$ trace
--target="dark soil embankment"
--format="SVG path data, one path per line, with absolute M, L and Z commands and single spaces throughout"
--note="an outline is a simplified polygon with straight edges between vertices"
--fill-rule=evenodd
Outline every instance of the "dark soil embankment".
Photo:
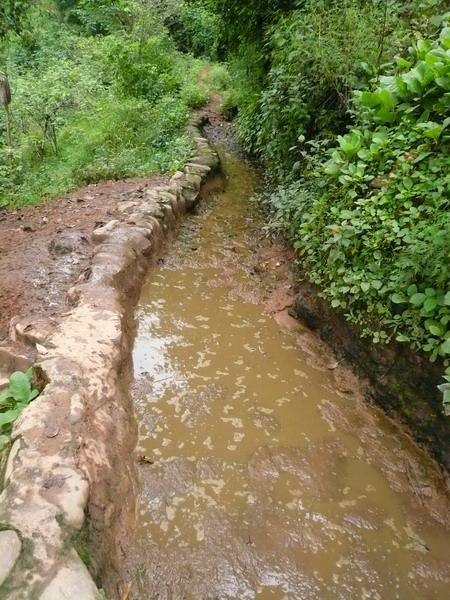
M 442 405 L 442 395 L 436 387 L 442 382 L 443 365 L 429 363 L 428 359 L 412 350 L 404 344 L 394 343 L 386 344 L 374 344 L 367 338 L 362 338 L 359 329 L 348 322 L 343 314 L 332 308 L 327 301 L 319 297 L 319 288 L 304 280 L 299 286 L 294 309 L 296 314 L 306 322 L 308 326 L 319 332 L 321 336 L 332 348 L 339 358 L 348 362 L 355 368 L 357 372 L 368 380 L 367 395 L 381 406 L 389 414 L 406 424 L 417 441 L 429 448 L 437 460 L 448 470 L 450 466 L 450 419 L 443 414 Z

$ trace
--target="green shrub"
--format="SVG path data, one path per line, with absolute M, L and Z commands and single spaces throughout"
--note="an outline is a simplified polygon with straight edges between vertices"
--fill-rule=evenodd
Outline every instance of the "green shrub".
M 209 98 L 208 92 L 197 83 L 194 80 L 194 82 L 186 84 L 181 91 L 180 96 L 183 102 L 190 108 L 196 109 L 201 107 L 206 104 Z
M 223 64 L 214 64 L 209 70 L 207 76 L 207 83 L 210 88 L 215 91 L 223 91 L 228 90 L 231 86 L 231 77 L 227 65 Z
M 392 55 L 398 38 L 401 34 L 398 17 L 389 10 L 386 17 L 386 28 L 389 33 L 382 39 L 380 31 L 384 16 L 382 3 L 362 3 L 357 0 L 351 0 L 345 3 L 337 2 L 326 3 L 306 2 L 301 10 L 293 11 L 280 19 L 267 32 L 266 52 L 270 67 L 263 81 L 263 86 L 255 104 L 252 100 L 244 104 L 242 117 L 238 121 L 245 141 L 268 162 L 272 170 L 280 175 L 285 175 L 298 168 L 302 139 L 344 130 L 349 120 L 349 109 L 352 90 L 364 88 L 386 55 Z
M 88 35 L 106 35 L 120 29 L 124 29 L 131 26 L 133 22 L 133 14 L 134 2 L 126 0 L 116 0 L 112 2 L 109 0 L 56 0 L 57 5 L 66 20 L 70 25 L 74 25 Z
M 123 19 L 109 21 L 108 30 L 97 36 L 86 35 L 86 25 L 79 25 L 70 15 L 82 10 L 97 18 L 90 10 L 91 2 L 69 1 L 60 5 L 64 20 L 45 1 L 30 7 L 27 16 L 28 26 L 21 36 L 8 38 L 0 47 L 0 59 L 7 69 L 13 92 L 12 112 L 14 148 L 7 148 L 4 132 L 4 115 L 0 113 L 0 206 L 17 206 L 53 197 L 80 185 L 101 180 L 174 171 L 188 158 L 191 145 L 183 130 L 188 118 L 188 108 L 201 106 L 207 99 L 206 92 L 195 84 L 200 63 L 191 57 L 178 52 L 163 25 L 140 3 L 120 2 Z M 103 3 L 95 8 L 101 12 L 108 4 Z
M 110 78 L 117 86 L 119 91 L 122 95 L 141 97 L 154 101 L 163 95 L 171 92 L 175 93 L 179 88 L 179 74 L 176 68 L 177 61 L 175 51 L 169 37 L 160 35 L 153 35 L 143 40 L 137 40 L 124 35 L 111 37 L 107 50 L 108 54 L 107 61 L 110 71 Z
M 450 356 L 450 210 L 450 27 L 443 27 L 437 42 L 419 39 L 406 59 L 400 58 L 386 70 L 393 75 L 379 76 L 373 89 L 355 93 L 353 105 L 355 124 L 329 152 L 329 160 L 322 159 L 325 142 L 316 141 L 309 144 L 311 150 L 302 164 L 303 177 L 274 194 L 275 223 L 289 233 L 307 268 L 308 276 L 319 285 L 334 307 L 342 308 L 350 320 L 362 326 L 363 333 L 380 342 L 392 339 L 408 343 L 430 354 L 431 361 L 440 358 L 448 365 Z
M 198 57 L 217 58 L 217 49 L 220 27 L 220 20 L 217 14 L 212 11 L 204 0 L 181 0 L 158 2 L 154 0 L 155 7 L 163 16 L 163 20 L 181 52 L 189 52 Z

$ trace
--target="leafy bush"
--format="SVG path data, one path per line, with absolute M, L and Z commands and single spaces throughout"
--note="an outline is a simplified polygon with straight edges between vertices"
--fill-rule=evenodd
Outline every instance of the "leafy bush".
M 204 0 L 177 0 L 174 2 L 163 2 L 165 13 L 165 17 L 164 22 L 180 50 L 184 52 L 191 52 L 194 56 L 201 57 L 207 57 L 214 60 L 217 56 L 217 48 L 219 37 L 219 27 L 220 21 L 218 15 L 211 11 Z
M 302 136 L 310 139 L 318 134 L 326 135 L 333 131 L 344 131 L 349 119 L 348 111 L 352 90 L 363 88 L 386 56 L 392 55 L 398 39 L 402 34 L 397 15 L 390 9 L 386 14 L 386 35 L 382 35 L 380 25 L 385 17 L 382 3 L 362 3 L 357 0 L 351 0 L 345 3 L 339 2 L 324 3 L 306 2 L 302 9 L 294 11 L 281 18 L 267 32 L 265 53 L 271 66 L 263 80 L 262 89 L 256 102 L 244 103 L 242 116 L 238 118 L 238 125 L 246 143 L 269 163 L 270 168 L 279 175 L 285 175 L 298 169 Z
M 33 371 L 30 369 L 25 373 L 18 371 L 14 373 L 10 376 L 8 388 L 0 392 L 0 452 L 9 442 L 10 434 L 13 423 L 30 402 L 38 396 L 40 392 L 32 387 L 32 379 Z
M 22 36 L 9 36 L 0 47 L 0 63 L 6 66 L 13 91 L 12 114 L 13 149 L 6 145 L 4 116 L 0 113 L 0 206 L 16 206 L 56 196 L 84 183 L 176 170 L 189 155 L 190 143 L 183 130 L 188 118 L 188 108 L 200 106 L 206 99 L 205 90 L 192 83 L 200 66 L 198 61 L 177 51 L 163 24 L 141 2 L 125 1 L 118 3 L 108 13 L 111 2 L 94 3 L 82 0 L 66 0 L 58 2 L 61 15 L 46 1 L 30 6 Z M 73 17 L 82 13 L 95 21 L 105 10 L 109 16 L 105 21 L 107 28 L 90 36 L 91 29 Z
M 180 96 L 184 103 L 190 108 L 199 108 L 206 104 L 209 98 L 209 95 L 205 88 L 200 87 L 196 81 L 190 84 L 186 84 L 180 94 Z
M 109 0 L 55 0 L 58 6 L 68 23 L 79 27 L 85 34 L 92 35 L 106 35 L 122 28 L 130 27 L 133 21 L 133 2 L 126 0 L 116 0 L 112 2 Z
M 172 92 L 176 92 L 179 88 L 179 79 L 176 67 L 176 55 L 171 41 L 167 36 L 153 35 L 143 40 L 135 40 L 124 35 L 109 37 L 107 61 L 110 71 L 109 75 L 111 80 L 115 82 L 120 93 L 129 96 L 141 97 L 154 101 L 163 95 Z
M 318 284 L 334 306 L 343 309 L 350 320 L 361 325 L 364 333 L 378 342 L 393 339 L 409 343 L 430 354 L 431 360 L 442 359 L 448 366 L 450 355 L 450 265 L 449 259 L 450 210 L 450 28 L 444 26 L 436 42 L 420 39 L 411 48 L 408 58 L 400 58 L 387 69 L 397 73 L 377 78 L 375 89 L 355 92 L 353 106 L 355 123 L 347 134 L 338 137 L 338 145 L 329 151 L 330 159 L 323 161 L 324 142 L 311 142 L 302 178 L 274 195 L 275 223 L 288 231 L 307 267 L 308 277 Z
M 217 63 L 212 66 L 209 70 L 207 76 L 207 80 L 208 86 L 212 89 L 216 91 L 223 91 L 228 90 L 231 86 L 231 77 L 227 65 Z

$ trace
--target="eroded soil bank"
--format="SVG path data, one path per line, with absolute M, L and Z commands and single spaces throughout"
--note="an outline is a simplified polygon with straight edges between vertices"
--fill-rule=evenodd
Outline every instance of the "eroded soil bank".
M 293 300 L 289 252 L 265 240 L 256 208 L 249 200 L 259 179 L 241 159 L 221 150 L 226 179 L 224 190 L 213 193 L 197 214 L 185 222 L 173 247 L 164 255 L 144 286 L 138 310 L 139 330 L 134 353 L 135 373 L 134 398 L 139 424 L 139 443 L 136 454 L 141 482 L 137 526 L 131 540 L 123 593 L 131 599 L 208 598 L 376 599 L 395 598 L 446 599 L 450 577 L 448 546 L 450 539 L 449 501 L 444 481 L 436 464 L 378 409 L 365 403 L 357 379 L 341 367 L 319 337 L 286 314 Z

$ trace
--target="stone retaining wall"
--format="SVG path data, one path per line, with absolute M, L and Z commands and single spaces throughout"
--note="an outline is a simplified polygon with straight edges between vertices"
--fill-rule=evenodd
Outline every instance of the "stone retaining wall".
M 22 414 L 14 426 L 12 437 L 13 442 L 6 468 L 3 491 L 0 497 L 0 598 L 7 600 L 60 600 L 64 599 L 89 600 L 105 597 L 99 591 L 90 572 L 101 574 L 106 560 L 110 570 L 121 560 L 121 548 L 115 525 L 133 512 L 135 482 L 132 455 L 136 437 L 134 418 L 128 391 L 134 307 L 149 264 L 166 236 L 185 212 L 193 208 L 198 201 L 201 185 L 219 166 L 219 159 L 200 133 L 200 119 L 194 119 L 188 127 L 195 140 L 196 152 L 183 171 L 174 174 L 169 185 L 156 187 L 146 192 L 144 197 L 131 196 L 119 204 L 123 219 L 112 221 L 94 231 L 91 242 L 95 245 L 91 266 L 85 280 L 69 290 L 70 310 L 46 343 L 37 345 L 41 375 L 48 381 L 44 391 Z M 95 551 L 95 555 L 81 557 L 77 550 L 84 539 Z M 84 565 L 90 561 L 90 570 Z

